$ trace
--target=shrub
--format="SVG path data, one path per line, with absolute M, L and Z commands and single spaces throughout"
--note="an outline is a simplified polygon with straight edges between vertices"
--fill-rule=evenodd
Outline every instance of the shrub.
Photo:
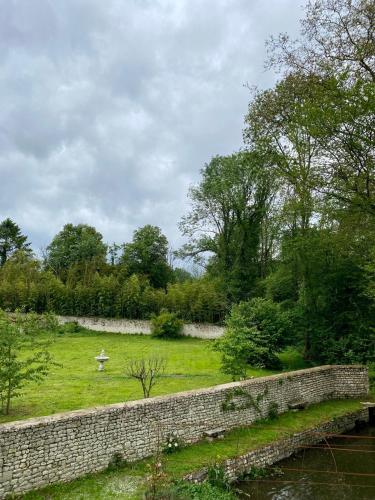
M 85 329 L 76 321 L 69 321 L 60 326 L 59 330 L 60 330 L 61 333 L 66 333 L 70 334 L 75 333 L 79 333 L 83 331 Z
M 152 330 L 152 335 L 156 337 L 163 338 L 175 338 L 181 336 L 182 332 L 183 322 L 178 318 L 176 314 L 167 311 L 163 311 L 157 316 L 153 316 L 151 320 Z
M 279 305 L 267 299 L 256 298 L 249 301 L 235 305 L 226 321 L 226 330 L 224 336 L 215 342 L 214 348 L 222 354 L 222 372 L 232 375 L 233 379 L 246 377 L 248 367 L 253 366 L 264 368 L 279 369 L 281 364 L 276 354 L 285 346 L 285 341 L 290 325 L 289 314 L 282 310 Z
M 181 440 L 176 433 L 171 433 L 167 438 L 165 443 L 163 447 L 163 452 L 167 454 L 171 454 L 181 450 L 183 446 L 183 444 Z

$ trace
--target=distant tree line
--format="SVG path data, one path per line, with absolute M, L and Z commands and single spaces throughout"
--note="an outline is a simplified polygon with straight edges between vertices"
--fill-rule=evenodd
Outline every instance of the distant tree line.
M 135 231 L 132 242 L 121 245 L 106 246 L 101 235 L 95 228 L 83 224 L 77 225 L 68 224 L 55 236 L 45 252 L 44 260 L 36 259 L 30 249 L 30 244 L 15 222 L 7 219 L 0 224 L 0 254 L 4 250 L 4 263 L 0 268 L 0 308 L 11 311 L 18 309 L 24 312 L 52 312 L 62 315 L 95 316 L 147 319 L 165 309 L 174 312 L 187 321 L 219 322 L 224 319 L 228 306 L 227 299 L 217 280 L 204 277 L 194 279 L 188 271 L 179 268 L 173 269 L 168 263 L 168 241 L 159 228 L 148 225 Z

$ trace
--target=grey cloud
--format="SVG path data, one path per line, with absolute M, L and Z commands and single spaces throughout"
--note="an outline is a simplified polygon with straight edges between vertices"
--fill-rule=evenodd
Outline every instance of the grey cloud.
M 85 222 L 96 226 L 108 241 L 121 242 L 130 238 L 134 229 L 147 223 L 160 225 L 175 247 L 182 243 L 176 224 L 187 208 L 188 186 L 198 180 L 200 167 L 215 154 L 228 154 L 241 147 L 243 119 L 250 94 L 242 84 L 272 85 L 276 76 L 263 72 L 264 39 L 272 33 L 296 30 L 301 11 L 294 0 L 128 0 L 63 0 L 56 2 L 45 0 L 3 0 L 0 12 L 0 93 L 2 105 L 0 116 L 0 219 L 9 216 L 15 219 L 29 235 L 35 249 L 46 245 L 65 222 Z

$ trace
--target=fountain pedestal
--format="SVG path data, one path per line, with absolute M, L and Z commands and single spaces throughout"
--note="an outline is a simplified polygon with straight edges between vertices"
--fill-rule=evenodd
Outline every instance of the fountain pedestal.
M 98 371 L 103 371 L 104 369 L 104 363 L 108 361 L 109 359 L 109 357 L 105 355 L 105 353 L 104 348 L 99 355 L 94 358 L 99 362 Z

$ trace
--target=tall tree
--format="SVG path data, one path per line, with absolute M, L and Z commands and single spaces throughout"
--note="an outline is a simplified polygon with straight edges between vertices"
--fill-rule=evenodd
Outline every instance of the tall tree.
M 374 310 L 371 291 L 371 282 L 367 283 L 365 269 L 371 269 L 371 249 L 374 245 L 375 144 L 374 140 L 375 100 L 375 3 L 371 0 L 313 0 L 308 2 L 306 16 L 302 23 L 301 38 L 293 42 L 286 34 L 270 42 L 272 53 L 269 65 L 284 68 L 284 77 L 273 89 L 258 93 L 250 106 L 246 120 L 245 139 L 249 144 L 273 155 L 276 170 L 282 181 L 282 229 L 279 243 L 281 250 L 276 269 L 265 281 L 266 294 L 294 310 L 297 330 L 303 332 L 306 355 L 323 362 L 365 361 L 373 350 L 374 342 L 371 327 Z
M 157 288 L 165 288 L 172 277 L 172 271 L 168 263 L 168 240 L 162 233 L 158 226 L 147 225 L 134 232 L 132 242 L 124 245 L 124 250 L 121 259 L 121 264 L 125 266 L 129 274 L 139 274 L 147 276 L 151 284 Z
M 305 110 L 309 123 L 310 132 L 319 143 L 321 152 L 319 177 L 320 191 L 345 207 L 351 210 L 359 210 L 365 217 L 369 216 L 374 217 L 375 211 L 375 84 L 359 79 L 355 82 L 349 81 L 346 75 L 338 75 L 332 78 L 319 80 L 314 86 L 314 99 L 310 100 Z
M 9 217 L 0 223 L 0 265 L 3 266 L 7 260 L 15 251 L 19 250 L 30 251 L 29 247 L 31 243 L 27 243 L 27 237 L 22 234 L 20 229 L 18 225 L 13 221 Z
M 320 145 L 316 138 L 312 135 L 308 118 L 305 109 L 313 95 L 312 89 L 315 83 L 316 78 L 312 76 L 306 77 L 300 74 L 291 74 L 281 81 L 273 89 L 257 93 L 249 106 L 249 111 L 245 119 L 244 142 L 263 151 L 272 158 L 277 177 L 283 179 L 282 195 L 289 201 L 284 205 L 284 209 L 289 215 L 289 221 L 293 230 L 299 230 L 303 231 L 309 228 L 314 213 L 316 201 L 316 191 L 318 176 L 318 166 L 320 158 Z
M 308 74 L 332 75 L 344 72 L 350 74 L 353 79 L 359 78 L 375 82 L 375 4 L 373 0 L 308 0 L 305 17 L 301 22 L 300 39 L 294 40 L 284 33 L 268 42 L 270 57 L 269 64 L 273 67 L 283 67 L 287 73 L 296 71 Z
M 47 266 L 51 268 L 55 274 L 65 281 L 67 279 L 69 269 L 72 270 L 85 280 L 89 272 L 91 273 L 105 264 L 107 248 L 102 239 L 102 235 L 93 227 L 83 224 L 76 225 L 70 224 L 66 224 L 63 229 L 55 236 L 50 244 L 47 248 L 46 262 Z
M 192 210 L 182 221 L 180 226 L 184 234 L 190 237 L 190 243 L 184 246 L 180 252 L 180 256 L 195 257 L 207 253 L 212 255 L 209 266 L 210 272 L 221 277 L 230 296 L 235 300 L 248 297 L 253 289 L 259 273 L 259 259 L 261 226 L 267 212 L 274 193 L 274 181 L 267 161 L 255 152 L 241 152 L 226 157 L 216 156 L 202 169 L 202 179 L 199 185 L 191 189 Z

